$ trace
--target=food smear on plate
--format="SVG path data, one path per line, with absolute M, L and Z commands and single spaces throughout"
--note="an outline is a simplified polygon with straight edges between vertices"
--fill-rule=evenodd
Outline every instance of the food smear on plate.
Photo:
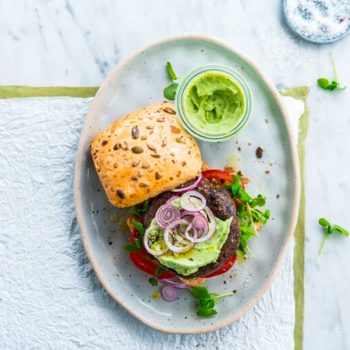
M 268 221 L 270 214 L 268 210 L 264 211 L 257 209 L 265 205 L 266 199 L 263 195 L 251 196 L 246 190 L 247 180 L 242 173 L 230 168 L 225 170 L 209 168 L 202 160 L 199 148 L 194 138 L 182 127 L 177 118 L 174 105 L 167 101 L 149 106 L 128 114 L 110 125 L 96 136 L 89 147 L 96 170 L 109 200 L 112 204 L 120 208 L 130 207 L 127 223 L 131 233 L 129 242 L 124 248 L 137 268 L 154 277 L 149 280 L 150 285 L 156 286 L 156 278 L 163 283 L 159 294 L 153 293 L 152 297 L 156 300 L 161 294 L 164 300 L 171 302 L 178 298 L 178 289 L 185 289 L 202 285 L 206 279 L 218 276 L 230 270 L 238 257 L 254 256 L 249 248 L 248 241 L 257 235 L 259 228 Z M 218 294 L 210 293 L 203 286 L 196 294 L 199 299 L 206 295 L 210 295 L 210 301 L 196 313 L 202 317 L 216 315 L 214 305 L 216 300 L 231 293 Z
M 184 94 L 184 110 L 187 115 L 188 119 L 193 126 L 204 133 L 215 134 L 224 134 L 230 131 L 242 120 L 246 106 L 245 96 L 239 84 L 231 77 L 225 74 L 208 71 L 200 74 L 192 80 L 186 88 Z

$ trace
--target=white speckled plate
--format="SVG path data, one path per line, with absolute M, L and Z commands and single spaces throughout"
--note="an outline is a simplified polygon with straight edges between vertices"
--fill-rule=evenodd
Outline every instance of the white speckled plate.
M 133 55 L 118 65 L 108 77 L 99 90 L 92 104 L 82 131 L 76 163 L 75 186 L 75 200 L 78 222 L 87 254 L 100 281 L 111 296 L 137 318 L 149 326 L 165 332 L 178 333 L 196 333 L 212 331 L 228 324 L 239 318 L 249 307 L 253 305 L 272 282 L 295 226 L 299 196 L 299 175 L 296 151 L 291 139 L 291 133 L 287 118 L 279 99 L 278 92 L 255 65 L 241 54 L 219 41 L 204 36 L 184 36 L 172 38 L 152 45 Z M 125 215 L 125 211 L 114 208 L 109 204 L 99 182 L 88 153 L 89 142 L 101 129 L 124 114 L 149 104 L 163 100 L 162 91 L 169 82 L 164 68 L 166 61 L 171 61 L 178 75 L 183 75 L 200 66 L 212 63 L 228 65 L 239 70 L 250 86 L 253 97 L 252 117 L 242 132 L 233 140 L 217 144 L 200 143 L 203 159 L 213 167 L 223 168 L 228 157 L 240 158 L 241 170 L 253 181 L 248 190 L 256 194 L 261 192 L 267 195 L 272 218 L 266 227 L 261 230 L 261 235 L 252 242 L 251 247 L 256 256 L 241 264 L 236 264 L 232 270 L 221 276 L 207 281 L 206 285 L 215 292 L 237 290 L 235 295 L 219 301 L 217 307 L 219 314 L 211 318 L 200 318 L 196 317 L 194 300 L 188 292 L 183 292 L 179 299 L 171 303 L 152 300 L 151 295 L 156 288 L 151 286 L 146 275 L 135 268 L 123 248 L 129 236 L 119 224 L 112 223 L 110 219 L 113 213 L 117 213 L 120 222 Z M 256 159 L 255 150 L 259 145 L 265 150 L 262 160 Z

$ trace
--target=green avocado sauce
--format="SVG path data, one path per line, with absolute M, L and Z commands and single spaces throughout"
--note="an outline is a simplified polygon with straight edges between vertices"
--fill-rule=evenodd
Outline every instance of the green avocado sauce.
M 227 75 L 208 71 L 199 75 L 190 82 L 184 94 L 184 99 L 183 106 L 188 120 L 196 129 L 208 134 L 225 134 L 232 130 L 243 118 L 246 107 L 245 97 L 241 88 L 236 81 Z
M 170 251 L 163 255 L 156 257 L 162 265 L 163 265 L 174 270 L 181 275 L 186 276 L 196 272 L 201 267 L 216 261 L 220 254 L 222 247 L 227 240 L 231 224 L 233 217 L 226 220 L 221 220 L 215 217 L 216 223 L 216 229 L 214 235 L 209 239 L 203 242 L 195 244 L 193 248 L 187 252 L 177 254 Z M 157 224 L 155 217 L 146 231 L 150 231 L 148 235 L 155 237 L 155 236 L 162 237 L 163 231 Z M 159 250 L 164 249 L 164 241 L 155 241 L 152 245 L 152 250 Z

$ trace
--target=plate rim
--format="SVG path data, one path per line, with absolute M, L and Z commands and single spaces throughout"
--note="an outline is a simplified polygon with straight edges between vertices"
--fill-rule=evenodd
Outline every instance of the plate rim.
M 294 232 L 296 225 L 298 216 L 300 197 L 300 173 L 297 146 L 293 141 L 293 129 L 286 110 L 282 102 L 278 91 L 274 85 L 261 69 L 253 61 L 240 51 L 230 45 L 223 40 L 212 36 L 199 34 L 180 34 L 153 41 L 139 49 L 128 55 L 116 65 L 102 83 L 97 92 L 92 102 L 83 124 L 80 135 L 77 153 L 75 161 L 74 182 L 73 186 L 74 190 L 74 202 L 78 226 L 86 254 L 99 281 L 103 287 L 111 297 L 114 300 L 139 321 L 152 328 L 166 333 L 181 334 L 196 334 L 210 332 L 220 329 L 232 323 L 237 320 L 253 307 L 271 285 L 280 269 L 286 253 L 288 245 Z M 94 256 L 93 250 L 88 241 L 88 229 L 83 213 L 81 194 L 81 170 L 80 165 L 83 154 L 83 144 L 85 131 L 89 122 L 92 121 L 95 114 L 99 98 L 106 90 L 115 76 L 132 60 L 147 50 L 175 41 L 192 39 L 203 41 L 222 46 L 244 60 L 260 77 L 270 90 L 275 101 L 282 114 L 286 127 L 288 136 L 288 141 L 291 151 L 294 184 L 292 201 L 291 220 L 280 252 L 274 264 L 268 277 L 249 301 L 241 306 L 239 310 L 219 322 L 214 322 L 211 325 L 188 328 L 183 328 L 173 329 L 167 326 L 163 326 L 140 316 L 125 303 L 121 299 L 118 294 L 112 287 L 110 283 L 100 268 L 98 261 Z

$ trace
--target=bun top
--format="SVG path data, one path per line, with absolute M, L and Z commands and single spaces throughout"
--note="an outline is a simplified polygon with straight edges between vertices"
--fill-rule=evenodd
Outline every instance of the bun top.
M 195 139 L 183 129 L 176 116 L 174 105 L 168 102 L 164 102 L 151 105 L 128 114 L 111 124 L 96 136 L 90 145 L 90 150 L 97 173 L 110 202 L 114 205 L 121 208 L 131 206 L 142 202 L 161 193 L 172 189 L 186 182 L 195 178 L 200 174 L 202 163 L 200 151 Z

